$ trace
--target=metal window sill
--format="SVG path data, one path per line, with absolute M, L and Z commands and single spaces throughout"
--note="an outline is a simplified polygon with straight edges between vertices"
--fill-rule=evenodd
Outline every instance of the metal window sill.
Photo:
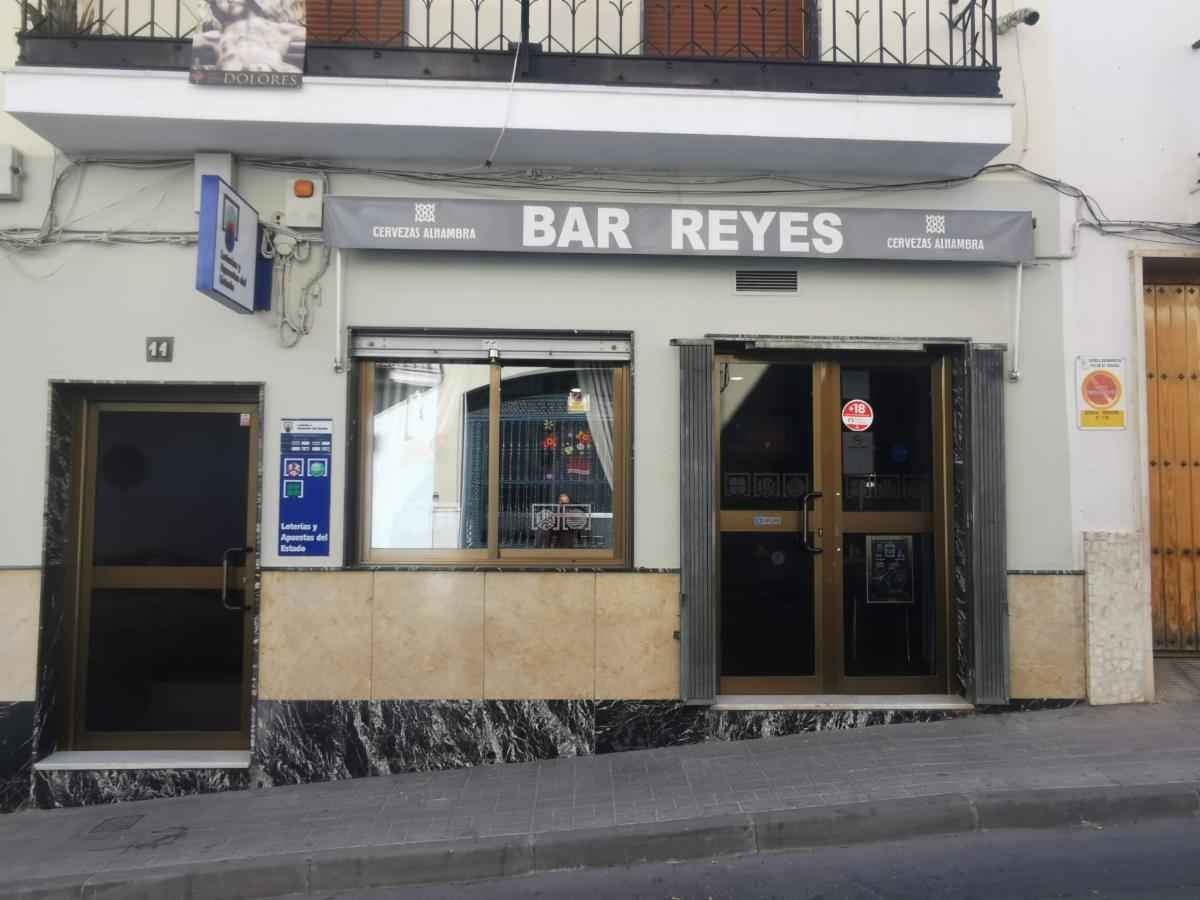
M 248 769 L 250 765 L 250 751 L 208 750 L 149 750 L 145 751 L 107 750 L 103 751 L 66 751 L 56 752 L 35 764 L 34 769 L 40 771 L 90 771 L 180 769 Z
M 975 709 L 974 705 L 957 695 L 857 695 L 805 694 L 801 695 L 720 695 L 710 709 L 720 711 L 940 711 L 969 712 Z

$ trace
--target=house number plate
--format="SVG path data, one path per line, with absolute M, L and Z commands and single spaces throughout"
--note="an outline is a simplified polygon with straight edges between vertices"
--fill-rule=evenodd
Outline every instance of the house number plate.
M 174 337 L 147 337 L 146 342 L 146 362 L 173 362 Z

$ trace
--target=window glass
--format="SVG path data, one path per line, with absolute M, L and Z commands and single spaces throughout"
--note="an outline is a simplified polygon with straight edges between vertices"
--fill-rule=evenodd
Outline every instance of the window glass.
M 552 559 L 583 552 L 590 558 L 613 558 L 622 547 L 623 531 L 614 518 L 625 510 L 619 499 L 629 451 L 623 428 L 627 380 L 621 364 L 520 358 L 501 362 L 442 362 L 425 359 L 367 362 L 361 370 L 371 379 L 369 424 L 364 424 L 363 437 L 367 444 L 364 478 L 367 489 L 365 556 L 378 561 L 419 559 L 426 550 L 431 561 L 452 561 L 457 550 L 466 559 Z
M 483 364 L 411 362 L 374 364 L 370 473 L 370 547 L 377 549 L 475 549 L 487 547 L 488 442 L 490 366 Z M 482 454 L 467 450 L 483 446 Z
M 932 534 L 852 534 L 845 534 L 843 559 L 844 575 L 844 596 L 845 674 L 849 676 L 921 676 L 935 674 L 936 609 L 934 581 L 934 547 Z
M 813 451 L 812 418 L 812 366 L 739 362 L 721 364 L 720 405 L 721 506 L 722 510 L 801 509 L 803 496 L 812 489 Z
M 501 367 L 499 548 L 608 549 L 613 548 L 614 446 L 614 373 L 610 367 L 557 368 L 505 364 Z
M 861 399 L 871 405 L 873 420 L 865 430 L 855 431 L 842 424 L 844 510 L 851 511 L 929 512 L 932 508 L 932 405 L 929 367 L 874 366 L 867 368 L 843 367 L 841 383 L 842 404 Z

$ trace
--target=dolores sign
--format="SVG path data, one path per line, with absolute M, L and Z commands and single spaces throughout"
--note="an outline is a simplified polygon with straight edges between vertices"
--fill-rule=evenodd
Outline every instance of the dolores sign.
M 226 0 L 193 0 L 199 22 L 193 35 L 190 81 L 194 84 L 256 87 L 297 88 L 301 86 L 306 48 L 305 0 L 259 0 L 255 2 L 230 2 Z
M 328 245 L 339 248 L 441 250 L 509 252 L 791 257 L 1015 263 L 1032 261 L 1034 252 L 1032 213 L 1025 211 L 948 211 L 842 208 L 668 206 L 649 204 L 619 205 L 586 203 L 447 200 L 404 200 L 388 198 L 328 197 L 325 202 L 324 237 Z

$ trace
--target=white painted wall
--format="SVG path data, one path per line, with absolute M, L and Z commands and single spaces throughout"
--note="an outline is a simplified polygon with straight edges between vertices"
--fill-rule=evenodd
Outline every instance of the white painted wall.
M 1195 85 L 1200 82 L 1200 53 L 1189 46 L 1200 37 L 1200 5 L 1161 0 L 1132 5 L 1112 0 L 1064 0 L 1031 2 L 1043 15 L 1037 26 L 1020 28 L 1001 38 L 1004 96 L 1017 102 L 1014 146 L 999 160 L 1017 162 L 1081 187 L 1098 200 L 1110 218 L 1194 222 L 1200 219 L 1200 194 L 1194 193 L 1200 173 L 1200 117 L 1195 114 Z M 1075 259 L 1042 261 L 1039 267 L 1061 280 L 1066 394 L 1064 404 L 1071 459 L 1071 488 L 1075 567 L 1081 567 L 1083 531 L 1139 531 L 1142 527 L 1145 436 L 1139 426 L 1143 362 L 1137 327 L 1142 312 L 1135 286 L 1133 253 L 1171 253 L 1179 250 L 1152 240 L 1108 237 L 1083 229 Z M 1074 358 L 1078 355 L 1119 355 L 1129 359 L 1129 428 L 1122 432 L 1081 432 L 1075 427 Z M 1075 203 L 1065 198 L 1059 201 L 1061 215 L 1058 254 L 1071 251 Z M 1001 0 L 1002 11 L 1025 3 Z
M 828 262 L 805 264 L 798 298 L 734 297 L 731 260 L 562 259 L 354 254 L 347 261 L 347 324 L 632 329 L 635 333 L 636 565 L 677 566 L 677 373 L 669 339 L 713 332 L 934 335 L 1009 341 L 1013 277 L 1011 269 Z M 6 515 L 0 521 L 0 566 L 39 563 L 45 447 L 46 383 L 51 378 L 112 379 L 250 380 L 267 382 L 266 460 L 278 455 L 277 420 L 287 416 L 333 416 L 340 441 L 346 436 L 343 379 L 332 372 L 332 310 L 328 293 L 312 334 L 294 351 L 277 347 L 273 316 L 238 317 L 191 291 L 193 250 L 173 247 L 98 247 L 74 245 L 16 258 L 0 256 L 0 297 L 6 318 L 0 333 L 0 414 L 17 425 L 0 445 Z M 1009 567 L 1020 569 L 1078 568 L 1078 532 L 1132 517 L 1134 434 L 1099 437 L 1121 449 L 1097 471 L 1070 465 L 1073 451 L 1093 468 L 1096 436 L 1073 433 L 1070 356 L 1077 352 L 1114 352 L 1107 342 L 1131 341 L 1126 249 L 1115 249 L 1114 264 L 1064 282 L 1084 264 L 1049 263 L 1026 272 L 1022 381 L 1008 389 Z M 1056 41 L 1055 15 L 1075 29 L 1084 15 L 1057 12 L 1071 4 L 1060 1 L 1036 28 L 1020 31 L 1022 66 L 1015 63 L 1015 33 L 1001 39 L 1005 95 L 1010 101 L 1029 96 L 1029 144 L 1022 161 L 1033 168 L 1054 173 L 1061 157 L 1082 168 L 1078 180 L 1099 193 L 1128 166 L 1109 166 L 1092 140 L 1066 141 L 1055 112 L 1065 104 L 1056 84 L 1083 89 L 1098 67 L 1072 67 Z M 132 173 L 94 169 L 63 193 L 62 210 L 81 227 L 192 229 L 191 171 Z M 1051 192 L 1006 175 L 951 190 L 856 197 L 844 194 L 803 201 L 851 204 L 1035 209 L 1040 254 L 1062 250 L 1061 205 Z M 16 142 L 26 157 L 25 201 L 0 205 L 0 226 L 39 224 L 45 208 L 52 164 L 51 150 L 24 128 L 0 114 L 0 142 Z M 281 177 L 242 167 L 239 185 L 264 213 L 281 206 Z M 173 333 L 179 339 L 170 374 L 143 361 L 142 337 Z M 401 183 L 337 175 L 332 189 L 343 193 L 418 194 Z M 15 60 L 16 4 L 0 4 L 0 69 Z M 344 451 L 334 467 L 335 523 L 341 518 Z M 1103 497 L 1078 498 L 1119 477 L 1130 483 Z M 268 500 L 263 511 L 266 534 L 273 533 L 277 506 Z M 1087 58 L 1112 37 L 1097 26 Z M 1017 106 L 1015 131 L 1025 135 L 1025 107 Z M 1080 317 L 1102 333 L 1083 341 Z M 1173 34 L 1145 37 L 1158 42 L 1188 30 L 1176 20 Z M 1118 247 L 1122 243 L 1088 236 L 1084 243 Z M 1096 117 L 1116 108 L 1097 96 Z M 279 564 L 269 540 L 265 564 Z M 1165 115 L 1163 128 L 1187 127 Z M 1021 159 L 1022 139 L 1008 156 Z M 1086 314 L 1100 302 L 1105 316 Z
M 635 337 L 635 565 L 677 566 L 677 362 L 670 338 L 737 332 L 971 337 L 1007 341 L 1014 276 L 1008 267 L 817 262 L 803 264 L 799 297 L 735 297 L 732 287 L 733 260 L 552 258 L 356 253 L 346 259 L 347 325 L 631 329 Z M 332 298 L 327 292 L 312 334 L 292 351 L 277 346 L 273 316 L 239 317 L 193 291 L 194 250 L 162 246 L 139 248 L 74 245 L 3 261 L 7 323 L 0 335 L 0 371 L 6 420 L 21 424 L 0 447 L 8 506 L 0 527 L 1 564 L 36 564 L 39 559 L 48 379 L 237 380 L 266 382 L 265 459 L 277 458 L 279 418 L 332 416 L 340 445 L 345 437 L 345 384 L 331 369 L 334 350 Z M 1027 280 L 1030 390 L 1015 396 L 1009 412 L 1011 504 L 1014 522 L 1029 523 L 1011 531 L 1012 565 L 1021 568 L 1066 568 L 1071 552 L 1066 438 L 1062 428 L 1061 315 L 1053 273 L 1033 271 Z M 191 223 L 191 172 L 171 173 L 88 172 L 78 201 L 67 190 L 64 205 L 95 227 L 136 222 L 142 228 L 182 228 Z M 1041 221 L 1054 221 L 1054 207 L 1044 192 L 1027 185 L 1005 183 L 891 197 L 837 198 L 842 204 L 1034 208 Z M 260 211 L 271 211 L 282 199 L 282 176 L 242 167 L 239 185 Z M 332 189 L 351 194 L 412 194 L 400 183 L 337 175 Z M 150 334 L 176 335 L 176 360 L 169 368 L 144 362 L 142 338 Z M 334 522 L 341 522 L 345 451 L 334 463 Z M 40 217 L 45 192 L 36 190 L 22 207 L 30 220 Z M 278 505 L 268 498 L 263 511 L 265 534 L 274 535 Z M 274 498 L 277 485 L 269 464 L 264 496 Z M 263 563 L 280 564 L 269 538 Z M 335 555 L 341 545 L 338 527 L 332 539 Z

